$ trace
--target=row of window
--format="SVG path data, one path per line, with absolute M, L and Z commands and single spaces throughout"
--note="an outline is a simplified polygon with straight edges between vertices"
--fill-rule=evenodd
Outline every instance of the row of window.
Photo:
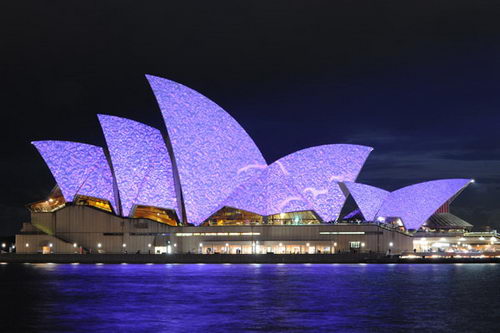
M 216 232 L 205 232 L 207 233 L 201 232 L 203 233 L 176 233 L 175 235 L 179 237 L 201 236 L 253 236 L 260 235 L 260 233 L 256 232 Z

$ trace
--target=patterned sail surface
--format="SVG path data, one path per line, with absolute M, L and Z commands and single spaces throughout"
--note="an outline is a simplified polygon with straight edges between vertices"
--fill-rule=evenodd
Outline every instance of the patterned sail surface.
M 472 179 L 446 179 L 420 183 L 399 189 L 391 193 L 382 205 L 376 217 L 397 217 L 401 218 L 406 228 L 415 230 L 419 229 L 436 210 L 470 183 Z
M 113 177 L 109 166 L 107 160 L 101 147 L 81 143 L 65 141 L 37 141 L 32 143 L 37 149 L 45 161 L 61 190 L 66 201 L 71 202 L 77 194 L 108 200 L 116 212 L 116 206 L 113 188 Z
M 162 135 L 159 130 L 136 121 L 114 116 L 98 115 L 110 153 L 114 173 L 116 178 L 124 216 L 129 216 L 134 205 L 145 205 L 177 210 L 177 204 L 170 158 Z
M 313 207 L 294 185 L 289 176 L 284 171 L 283 167 L 279 162 L 275 162 L 263 171 L 260 175 L 237 187 L 232 194 L 224 202 L 223 206 L 231 207 L 245 210 L 265 216 L 281 213 L 290 212 L 312 210 Z
M 358 206 L 365 220 L 370 221 L 374 221 L 379 210 L 383 203 L 390 194 L 390 192 L 376 187 L 358 183 L 349 182 L 345 182 L 345 184 L 353 198 Z
M 280 163 L 284 172 L 295 186 L 301 193 L 312 205 L 317 214 L 325 221 L 333 221 L 337 219 L 345 202 L 346 198 L 339 186 L 337 182 L 355 181 L 366 160 L 373 148 L 365 146 L 345 144 L 333 144 L 312 147 L 295 152 L 279 159 L 276 163 Z
M 267 165 L 261 153 L 251 138 L 239 124 L 226 111 L 206 97 L 195 91 L 181 84 L 155 76 L 146 76 L 155 95 L 164 119 L 172 146 L 180 179 L 188 223 L 199 224 L 215 212 L 225 198 L 239 185 L 244 183 L 261 172 Z

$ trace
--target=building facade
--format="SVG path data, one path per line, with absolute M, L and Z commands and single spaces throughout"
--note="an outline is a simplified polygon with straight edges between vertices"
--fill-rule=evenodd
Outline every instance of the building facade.
M 54 212 L 32 212 L 32 223 L 25 223 L 22 232 L 16 235 L 17 253 L 131 253 L 154 254 L 192 253 L 205 254 L 303 254 L 366 253 L 385 253 L 398 254 L 411 249 L 413 245 L 413 239 L 409 233 L 380 223 L 354 223 L 279 225 L 274 224 L 182 226 L 173 226 L 143 218 L 133 219 L 120 217 L 96 208 L 83 205 L 68 205 Z
M 46 199 L 28 205 L 32 218 L 17 237 L 17 251 L 51 253 L 95 252 L 112 253 L 128 252 L 153 253 L 319 253 L 357 252 L 396 253 L 415 250 L 410 233 L 419 230 L 432 215 L 447 207 L 458 194 L 471 183 L 472 179 L 453 179 L 435 180 L 407 186 L 391 192 L 355 181 L 373 148 L 365 146 L 346 144 L 329 144 L 307 148 L 290 154 L 268 164 L 252 139 L 233 117 L 210 99 L 181 84 L 155 76 L 146 76 L 157 100 L 166 126 L 155 128 L 130 119 L 107 115 L 97 115 L 107 145 L 103 147 L 68 141 L 34 141 L 34 145 L 46 163 L 57 185 Z M 357 223 L 344 223 L 341 212 L 349 195 L 353 197 L 362 217 Z

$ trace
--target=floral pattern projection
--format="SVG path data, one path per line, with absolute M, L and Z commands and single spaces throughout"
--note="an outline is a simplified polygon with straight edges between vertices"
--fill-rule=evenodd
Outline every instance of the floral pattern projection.
M 391 193 L 375 187 L 362 184 L 350 183 L 346 183 L 346 186 L 356 202 L 366 220 L 384 219 L 388 217 L 400 217 L 406 229 L 413 230 L 418 230 L 438 208 L 459 193 L 473 181 L 470 179 L 444 179 L 420 183 L 401 188 Z
M 203 95 L 181 84 L 155 76 L 146 76 L 159 105 L 168 133 L 168 147 L 160 130 L 138 122 L 114 116 L 98 115 L 109 150 L 114 174 L 110 168 L 102 148 L 81 143 L 58 141 L 38 141 L 33 143 L 42 155 L 60 187 L 66 200 L 71 201 L 78 194 L 109 200 L 117 212 L 113 184 L 116 180 L 124 217 L 129 215 L 133 206 L 138 204 L 177 210 L 178 217 L 181 200 L 173 179 L 178 179 L 188 223 L 199 225 L 224 206 L 245 210 L 265 216 L 296 211 L 313 210 L 326 222 L 336 221 L 346 200 L 343 184 L 352 195 L 366 220 L 374 220 L 380 217 L 400 217 L 407 229 L 417 229 L 445 202 L 469 184 L 469 179 L 440 180 L 417 184 L 400 189 L 391 193 L 371 186 L 354 183 L 372 148 L 364 146 L 344 144 L 322 145 L 301 150 L 286 156 L 269 165 L 249 135 L 226 111 Z
M 190 223 L 199 224 L 215 213 L 224 199 L 239 185 L 258 175 L 267 165 L 260 151 L 246 131 L 225 111 L 219 106 L 201 94 L 181 84 L 162 78 L 151 76 L 147 76 L 161 110 L 172 146 L 178 169 L 186 211 L 187 219 Z
M 359 183 L 347 182 L 345 184 L 349 192 L 352 196 L 354 200 L 359 208 L 364 218 L 368 221 L 375 221 L 377 213 L 385 200 L 389 196 L 390 192 L 376 187 Z
M 131 210 L 134 205 L 145 205 L 171 209 L 177 209 L 177 205 L 171 161 L 161 132 L 154 128 L 135 121 L 119 117 L 104 115 L 98 115 L 110 154 L 117 183 L 124 216 L 130 216 Z
M 407 229 L 418 230 L 436 210 L 451 198 L 456 195 L 473 181 L 470 179 L 446 179 L 420 183 L 408 186 L 397 190 L 391 193 L 382 205 L 376 217 L 400 217 Z
M 99 198 L 109 201 L 116 213 L 116 206 L 113 188 L 113 177 L 109 166 L 107 160 L 101 147 L 81 143 L 65 141 L 36 141 L 32 143 L 37 149 L 45 161 L 60 188 L 65 200 L 70 203 L 77 194 Z

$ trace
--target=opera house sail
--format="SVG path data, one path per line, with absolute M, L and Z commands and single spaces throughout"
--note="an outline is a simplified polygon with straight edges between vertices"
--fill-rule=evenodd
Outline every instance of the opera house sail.
M 159 77 L 146 75 L 165 122 L 151 126 L 115 115 L 97 115 L 106 142 L 103 147 L 67 141 L 38 141 L 32 142 L 48 166 L 57 185 L 50 198 L 30 205 L 32 220 L 17 237 L 26 244 L 24 251 L 56 251 L 49 244 L 56 244 L 59 252 L 81 251 L 118 252 L 128 249 L 158 253 L 172 252 L 209 253 L 335 253 L 339 251 L 371 251 L 382 252 L 389 249 L 402 251 L 411 247 L 411 233 L 420 229 L 442 207 L 447 206 L 470 183 L 469 179 L 436 180 L 408 186 L 392 192 L 355 182 L 373 148 L 365 146 L 348 144 L 327 144 L 299 150 L 268 164 L 254 141 L 230 114 L 205 96 L 181 84 Z M 352 196 L 360 212 L 362 223 L 352 224 L 344 219 L 342 213 L 348 196 Z

